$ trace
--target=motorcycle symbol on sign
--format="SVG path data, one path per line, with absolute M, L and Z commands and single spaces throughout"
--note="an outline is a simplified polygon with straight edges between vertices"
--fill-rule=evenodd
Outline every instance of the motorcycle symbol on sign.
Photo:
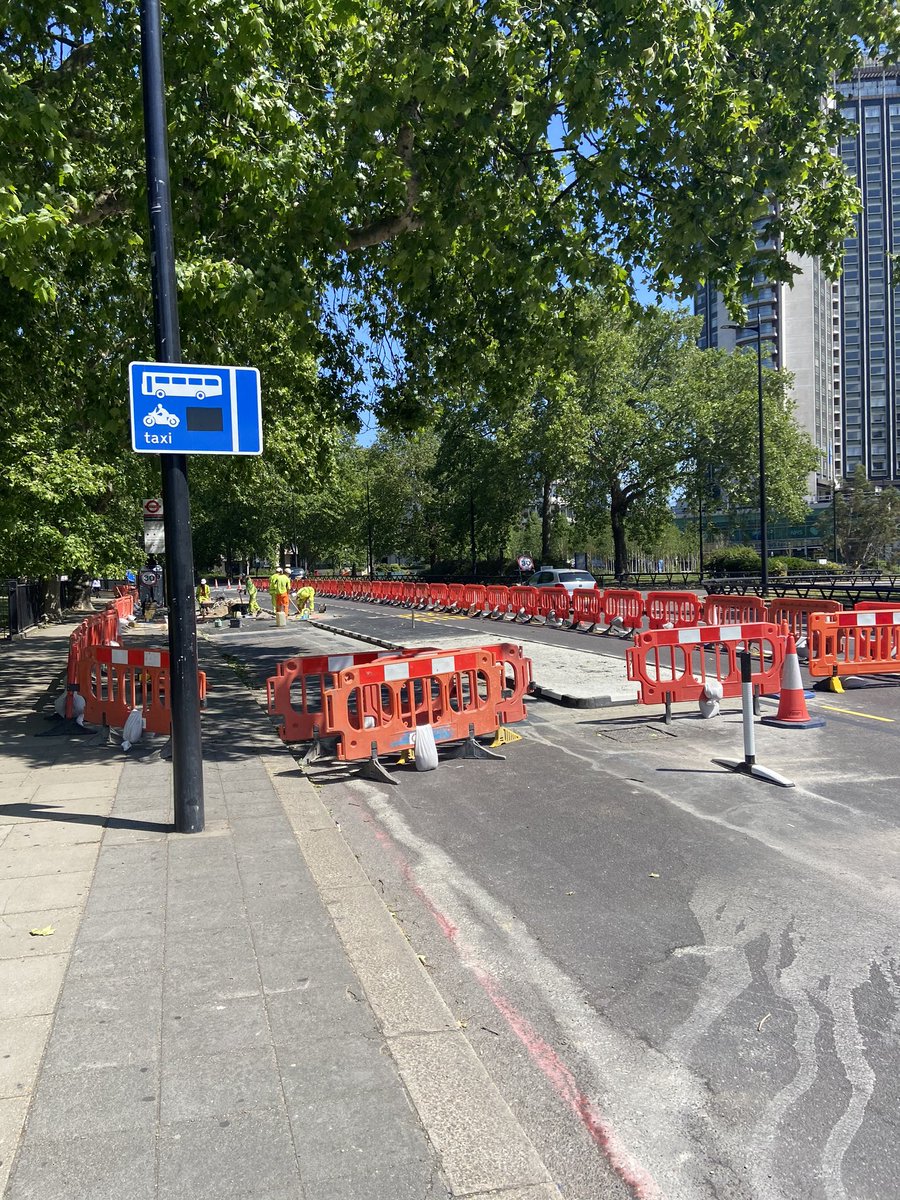
M 176 427 L 180 424 L 180 420 L 176 415 L 172 414 L 165 410 L 162 404 L 158 404 L 155 409 L 144 416 L 143 420 L 144 426 L 151 427 L 158 425 Z

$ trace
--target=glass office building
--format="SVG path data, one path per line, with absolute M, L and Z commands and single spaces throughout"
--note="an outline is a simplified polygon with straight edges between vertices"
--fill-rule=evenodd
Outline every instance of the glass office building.
M 747 301 L 750 322 L 760 321 L 771 348 L 770 364 L 793 372 L 798 420 L 814 439 L 821 460 L 814 480 L 810 478 L 810 497 L 826 497 L 834 479 L 851 476 L 860 464 L 874 483 L 900 485 L 900 281 L 892 255 L 900 256 L 900 67 L 876 62 L 857 68 L 850 80 L 836 85 L 837 100 L 842 116 L 852 124 L 838 146 L 842 162 L 861 190 L 862 204 L 852 235 L 845 239 L 842 278 L 834 285 L 825 278 L 816 259 L 792 259 L 799 270 L 792 288 L 761 281 Z M 695 296 L 695 312 L 704 319 L 700 345 L 732 348 L 745 345 L 752 348 L 755 332 L 729 332 L 722 296 L 707 286 Z
M 839 293 L 840 410 L 836 417 L 840 428 L 840 470 L 849 477 L 860 463 L 875 483 L 900 483 L 900 287 L 895 285 L 892 255 L 900 252 L 900 67 L 875 64 L 858 68 L 850 81 L 837 85 L 841 115 L 853 123 L 853 130 L 841 138 L 840 156 L 862 192 L 863 210 L 856 216 L 854 234 L 846 239 Z

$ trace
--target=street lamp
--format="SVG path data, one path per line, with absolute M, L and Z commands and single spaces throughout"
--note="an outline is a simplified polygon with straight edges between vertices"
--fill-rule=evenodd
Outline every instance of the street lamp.
M 756 331 L 758 411 L 759 490 L 761 577 L 761 593 L 764 598 L 768 595 L 768 550 L 766 486 L 765 481 L 766 469 L 764 423 L 761 322 L 739 325 L 726 325 L 725 327 L 736 331 L 747 330 Z

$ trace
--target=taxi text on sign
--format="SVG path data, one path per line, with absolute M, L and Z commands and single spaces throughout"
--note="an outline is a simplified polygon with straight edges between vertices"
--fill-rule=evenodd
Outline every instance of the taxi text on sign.
M 258 455 L 262 453 L 262 426 L 259 372 L 253 368 L 184 364 L 134 362 L 129 365 L 129 383 L 133 450 L 139 453 L 162 454 L 239 454 Z

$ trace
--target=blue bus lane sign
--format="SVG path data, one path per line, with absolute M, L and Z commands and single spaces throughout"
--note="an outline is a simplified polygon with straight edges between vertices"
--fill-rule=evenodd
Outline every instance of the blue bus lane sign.
M 133 451 L 140 453 L 258 455 L 262 453 L 262 423 L 260 377 L 256 368 L 166 363 L 132 362 L 129 366 L 129 384 Z

